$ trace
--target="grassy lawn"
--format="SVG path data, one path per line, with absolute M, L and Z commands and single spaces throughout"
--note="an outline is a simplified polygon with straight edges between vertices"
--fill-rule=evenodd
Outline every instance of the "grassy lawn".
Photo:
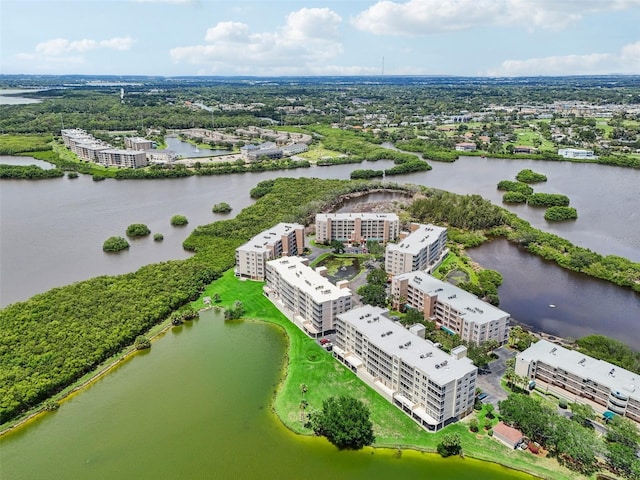
M 241 281 L 236 278 L 230 269 L 219 279 L 208 286 L 201 298 L 191 304 L 196 308 L 203 308 L 203 296 L 213 297 L 217 293 L 221 298 L 220 307 L 230 306 L 237 300 L 241 300 L 246 308 L 245 317 L 250 320 L 263 321 L 278 325 L 286 332 L 288 341 L 288 352 L 283 369 L 283 378 L 272 405 L 273 410 L 285 425 L 294 432 L 308 435 L 313 433 L 304 427 L 300 407 L 302 396 L 300 385 L 304 382 L 308 389 L 304 397 L 308 402 L 307 411 L 321 408 L 323 400 L 331 396 L 344 394 L 358 398 L 364 402 L 370 410 L 376 438 L 376 446 L 396 448 L 401 447 L 433 452 L 445 433 L 458 432 L 461 436 L 464 455 L 482 460 L 491 461 L 528 472 L 543 478 L 564 480 L 583 478 L 563 468 L 554 459 L 538 458 L 527 452 L 515 451 L 504 446 L 482 431 L 475 433 L 470 432 L 466 421 L 456 423 L 435 434 L 426 432 L 409 418 L 357 378 L 355 374 L 343 366 L 288 320 L 262 293 L 263 282 Z
M 534 139 L 538 139 L 542 142 L 540 147 L 536 148 L 547 149 L 551 149 L 555 148 L 554 144 L 550 141 L 544 138 L 540 134 L 529 129 L 516 129 L 515 132 L 517 135 L 518 139 L 515 143 L 518 145 L 530 146 L 534 146 Z
M 471 283 L 478 284 L 478 279 L 477 274 L 471 266 L 464 263 L 460 257 L 451 252 L 449 252 L 447 256 L 438 268 L 433 272 L 433 276 L 439 279 L 443 280 L 447 273 L 454 270 L 460 270 L 465 272 L 469 277 Z
M 335 158 L 345 154 L 341 152 L 326 149 L 320 144 L 312 144 L 307 152 L 304 152 L 298 155 L 300 157 L 310 161 L 316 161 L 320 160 L 324 157 L 328 157 Z
M 61 159 L 74 162 L 80 164 L 90 166 L 90 174 L 95 175 L 99 175 L 106 177 L 113 178 L 118 170 L 116 167 L 107 167 L 94 163 L 81 161 L 77 156 L 62 145 L 52 141 L 53 150 L 58 154 Z

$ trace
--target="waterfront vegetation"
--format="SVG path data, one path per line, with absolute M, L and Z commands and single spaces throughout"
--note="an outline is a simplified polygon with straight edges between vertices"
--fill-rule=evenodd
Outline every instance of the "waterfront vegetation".
M 631 348 L 620 341 L 600 335 L 588 335 L 577 340 L 578 350 L 583 353 L 592 357 L 606 361 L 638 374 L 640 374 L 640 352 L 635 351 Z
M 36 165 L 16 165 L 0 164 L 0 179 L 26 179 L 30 180 L 54 178 L 58 178 L 64 176 L 64 172 L 58 168 L 48 169 L 44 169 Z
M 515 192 L 520 193 L 528 197 L 529 195 L 533 194 L 533 188 L 525 183 L 517 181 L 506 180 L 502 180 L 497 184 L 497 189 L 508 192 Z
M 573 220 L 578 218 L 577 210 L 573 207 L 561 206 L 551 206 L 545 210 L 544 218 L 549 221 L 556 221 Z
M 153 236 L 154 241 L 159 242 L 163 240 L 164 240 L 164 238 L 163 234 L 159 233 L 155 233 Z
M 350 177 L 352 179 L 360 179 L 381 178 L 384 176 L 384 170 L 360 169 L 356 169 L 351 172 Z
M 534 193 L 529 196 L 527 200 L 527 204 L 533 206 L 541 206 L 546 207 L 561 206 L 566 207 L 570 204 L 570 200 L 567 196 L 559 194 L 541 193 Z
M 126 230 L 126 235 L 129 237 L 141 237 L 149 235 L 151 232 L 147 225 L 143 224 L 130 224 Z
M 103 244 L 103 251 L 108 252 L 118 252 L 129 248 L 130 244 L 122 237 L 116 236 L 112 236 L 106 240 Z
M 545 182 L 547 179 L 546 175 L 532 171 L 531 169 L 523 169 L 516 175 L 516 179 L 518 182 L 531 183 Z
M 227 203 L 225 202 L 221 202 L 216 204 L 212 207 L 212 212 L 215 213 L 228 213 L 232 211 L 232 207 Z
M 188 220 L 186 216 L 177 214 L 177 215 L 172 216 L 170 220 L 170 224 L 174 226 L 184 226 L 188 224 Z

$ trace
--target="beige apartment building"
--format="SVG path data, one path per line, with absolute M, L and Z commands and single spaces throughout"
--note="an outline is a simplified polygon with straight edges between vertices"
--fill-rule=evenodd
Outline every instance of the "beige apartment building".
M 273 260 L 266 262 L 266 284 L 264 288 L 264 292 L 278 308 L 300 328 L 309 335 L 316 338 L 334 331 L 334 324 L 336 316 L 352 308 L 352 292 L 347 286 L 349 282 L 341 282 L 337 285 L 332 284 L 324 275 L 308 266 L 308 260 L 302 257 L 292 256 Z
M 153 142 L 145 138 L 139 137 L 125 137 L 124 141 L 126 149 L 135 150 L 149 150 L 153 148 Z
M 385 271 L 392 276 L 414 271 L 424 270 L 430 273 L 442 262 L 448 252 L 446 247 L 447 237 L 447 228 L 426 224 L 411 223 L 409 232 L 401 232 L 398 242 L 387 244 L 385 254 Z
M 283 256 L 294 256 L 301 255 L 305 247 L 305 241 L 304 226 L 299 224 L 279 223 L 270 229 L 262 232 L 254 237 L 246 243 L 236 249 L 236 255 L 235 276 L 260 281 L 264 281 L 266 274 L 266 261 Z
M 357 376 L 428 431 L 435 431 L 471 413 L 474 405 L 477 369 L 466 355 L 466 348 L 462 346 L 455 348 L 450 355 L 435 347 L 431 342 L 412 333 L 388 317 L 388 309 L 367 305 L 337 315 L 335 324 L 336 337 L 333 355 L 354 372 Z
M 98 152 L 98 156 L 97 163 L 109 167 L 138 168 L 147 166 L 148 163 L 145 151 L 114 149 L 108 149 L 106 150 L 102 150 Z
M 398 215 L 391 213 L 324 213 L 317 214 L 315 219 L 316 237 L 316 242 L 330 242 L 336 240 L 343 242 L 365 242 L 369 240 L 381 242 L 387 242 L 398 238 L 400 225 Z
M 500 309 L 480 300 L 474 295 L 446 282 L 441 281 L 423 271 L 418 271 L 393 276 L 391 288 L 394 308 L 399 309 L 410 307 L 423 312 L 425 319 L 433 321 L 441 328 L 449 333 L 459 335 L 462 340 L 479 344 L 483 343 L 489 340 L 495 340 L 501 345 L 507 343 L 509 330 L 508 326 L 510 315 Z
M 626 417 L 640 424 L 640 376 L 632 372 L 602 360 L 598 360 L 576 351 L 567 349 L 545 340 L 540 340 L 516 356 L 515 373 L 529 379 L 532 387 L 564 398 L 571 402 L 591 405 L 596 412 L 609 416 L 608 412 Z

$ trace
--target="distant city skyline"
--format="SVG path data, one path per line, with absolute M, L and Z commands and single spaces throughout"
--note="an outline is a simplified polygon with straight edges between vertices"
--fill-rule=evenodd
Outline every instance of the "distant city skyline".
M 416 75 L 503 76 L 640 74 L 640 0 L 353 0 L 331 1 L 290 0 L 235 1 L 195 0 L 0 0 L 0 74 L 160 75 L 165 76 L 194 75 L 251 76 L 308 75 Z

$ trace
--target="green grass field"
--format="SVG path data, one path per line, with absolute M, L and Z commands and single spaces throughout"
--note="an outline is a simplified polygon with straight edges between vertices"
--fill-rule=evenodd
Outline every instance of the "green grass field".
M 300 403 L 303 397 L 299 387 L 303 383 L 307 385 L 308 390 L 304 397 L 309 403 L 307 411 L 320 409 L 324 399 L 337 395 L 350 395 L 363 401 L 370 410 L 378 447 L 407 448 L 433 452 L 444 433 L 457 432 L 461 435 L 464 455 L 522 470 L 543 478 L 562 480 L 584 478 L 558 465 L 556 460 L 536 457 L 529 453 L 511 450 L 490 437 L 483 431 L 471 433 L 465 421 L 455 423 L 437 433 L 428 433 L 365 384 L 287 319 L 262 293 L 263 282 L 239 281 L 230 269 L 219 279 L 212 283 L 192 306 L 199 309 L 204 307 L 202 297 L 218 294 L 221 299 L 219 306 L 224 307 L 232 305 L 236 300 L 242 300 L 246 311 L 245 318 L 251 321 L 264 321 L 278 325 L 285 331 L 288 339 L 288 353 L 285 361 L 282 382 L 271 406 L 275 413 L 287 427 L 296 433 L 310 435 L 311 431 L 304 428 Z

